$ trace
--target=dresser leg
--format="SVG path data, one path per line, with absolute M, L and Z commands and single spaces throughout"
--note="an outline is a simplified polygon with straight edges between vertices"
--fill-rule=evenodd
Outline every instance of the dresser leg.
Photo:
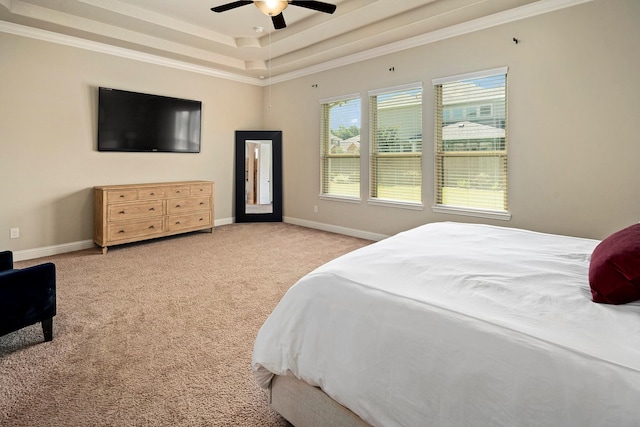
M 102 247 L 102 253 L 104 256 L 107 252 L 108 248 L 105 246 L 106 247 Z

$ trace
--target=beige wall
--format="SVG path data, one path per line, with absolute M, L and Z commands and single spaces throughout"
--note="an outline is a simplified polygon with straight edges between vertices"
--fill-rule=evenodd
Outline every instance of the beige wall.
M 229 221 L 233 215 L 233 145 L 235 129 L 283 129 L 284 215 L 288 221 L 334 229 L 388 235 L 428 222 L 444 220 L 482 222 L 600 239 L 617 229 L 640 220 L 640 112 L 638 71 L 640 67 L 640 2 L 636 0 L 597 0 L 586 4 L 391 54 L 383 57 L 262 88 L 255 86 L 32 39 L 0 33 L 0 249 L 28 252 L 40 248 L 86 242 L 92 238 L 93 185 L 199 179 L 216 181 L 216 220 Z M 361 204 L 321 200 L 319 194 L 319 99 L 359 92 L 364 102 L 362 152 L 368 149 L 367 91 L 417 81 L 424 82 L 424 211 L 367 205 L 365 187 Z M 432 78 L 508 65 L 509 69 L 509 172 L 511 221 L 500 221 L 433 213 L 433 106 Z M 203 104 L 202 150 L 201 154 L 127 153 L 102 153 L 95 151 L 97 85 L 202 100 Z M 9 228 L 20 227 L 20 239 L 9 239 Z M 367 163 L 362 160 L 363 183 L 368 180 Z
M 265 91 L 265 104 L 272 104 L 266 116 L 266 127 L 283 129 L 284 165 L 284 215 L 289 219 L 306 224 L 325 224 L 387 235 L 428 222 L 445 220 L 479 222 L 601 239 L 620 228 L 640 220 L 640 77 L 640 0 L 600 0 L 400 52 L 368 61 L 273 85 L 270 98 Z M 424 211 L 367 205 L 365 190 L 360 205 L 319 199 L 319 99 L 360 92 L 364 111 L 362 125 L 362 153 L 368 150 L 367 91 L 416 81 L 422 81 L 424 90 Z M 510 222 L 433 213 L 433 98 L 431 79 L 508 65 L 508 110 Z M 363 183 L 368 179 L 367 163 L 362 159 Z M 517 45 L 511 40 L 514 36 L 521 41 Z
M 92 240 L 93 196 L 91 190 L 94 185 L 202 179 L 216 181 L 215 217 L 217 221 L 232 219 L 234 130 L 259 128 L 262 122 L 261 102 L 263 89 L 259 86 L 236 82 L 18 36 L 0 33 L 0 221 L 0 250 L 24 251 Z M 200 100 L 203 104 L 202 143 L 200 154 L 139 153 L 120 153 L 100 152 L 96 150 L 97 94 L 98 86 Z M 11 227 L 20 227 L 20 238 L 9 239 Z

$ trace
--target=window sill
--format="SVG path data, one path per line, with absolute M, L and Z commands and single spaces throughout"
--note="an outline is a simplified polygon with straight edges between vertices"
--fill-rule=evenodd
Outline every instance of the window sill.
M 511 214 L 508 212 L 497 211 L 476 209 L 472 209 L 448 206 L 437 205 L 432 207 L 432 211 L 435 213 L 450 214 L 477 217 L 488 219 L 492 219 L 503 220 L 507 221 L 511 219 Z
M 355 197 L 344 196 L 332 195 L 324 194 L 320 194 L 318 197 L 323 200 L 326 200 L 342 202 L 358 204 L 361 204 L 362 199 Z
M 421 203 L 417 203 L 397 201 L 386 200 L 376 199 L 368 199 L 367 203 L 370 205 L 398 208 L 414 210 L 424 210 L 424 205 Z

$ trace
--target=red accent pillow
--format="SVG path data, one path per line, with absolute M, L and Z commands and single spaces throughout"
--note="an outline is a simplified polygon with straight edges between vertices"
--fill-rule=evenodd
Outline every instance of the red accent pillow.
M 590 261 L 589 274 L 589 279 L 593 301 L 598 303 L 623 304 L 640 299 L 640 224 L 635 224 L 619 231 L 606 238 L 594 250 Z

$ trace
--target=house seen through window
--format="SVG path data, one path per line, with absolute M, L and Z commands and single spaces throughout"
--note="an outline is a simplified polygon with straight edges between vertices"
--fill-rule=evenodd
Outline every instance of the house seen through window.
M 435 94 L 435 163 L 436 207 L 450 207 L 462 209 L 507 212 L 507 77 L 506 68 L 454 77 L 434 80 Z
M 360 128 L 361 106 L 360 99 L 358 95 L 351 97 L 345 97 L 321 101 L 321 195 L 355 198 L 360 198 Z

